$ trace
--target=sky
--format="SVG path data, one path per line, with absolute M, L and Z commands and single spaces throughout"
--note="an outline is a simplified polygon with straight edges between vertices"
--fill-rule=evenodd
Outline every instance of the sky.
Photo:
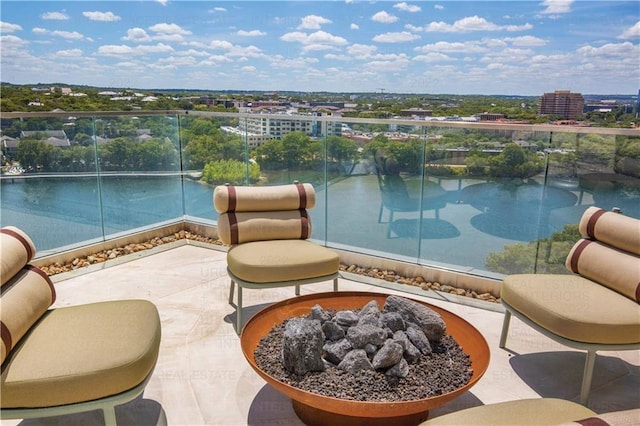
M 351 92 L 536 96 L 559 89 L 586 94 L 636 94 L 640 88 L 640 2 L 604 0 L 448 1 L 180 1 L 176 0 L 118 1 L 57 1 L 1 0 L 0 5 L 0 81 L 16 84 L 61 83 L 115 88 Z

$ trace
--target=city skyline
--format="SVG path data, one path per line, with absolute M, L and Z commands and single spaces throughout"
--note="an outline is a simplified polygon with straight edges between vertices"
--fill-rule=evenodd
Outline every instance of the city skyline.
M 15 84 L 60 83 L 122 88 L 226 90 L 429 93 L 536 96 L 559 89 L 588 94 L 634 94 L 640 86 L 640 4 L 636 2 L 551 0 L 541 1 L 493 1 L 471 2 L 454 1 L 372 2 L 348 1 L 225 1 L 215 2 L 193 1 L 2 1 L 0 5 L 0 60 L 2 81 Z

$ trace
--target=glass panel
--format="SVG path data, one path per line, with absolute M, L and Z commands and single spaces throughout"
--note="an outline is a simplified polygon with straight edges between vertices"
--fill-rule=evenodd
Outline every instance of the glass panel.
M 10 137 L 5 141 L 6 171 L 2 176 L 1 193 L 1 205 L 0 226 L 15 226 L 25 231 L 33 240 L 40 255 L 55 251 L 84 242 L 102 238 L 102 221 L 100 207 L 100 196 L 96 171 L 95 148 L 93 133 L 93 121 L 88 118 L 78 119 L 74 117 L 50 118 L 3 119 L 2 126 L 3 136 Z
M 100 188 L 102 196 L 102 212 L 104 220 L 104 233 L 106 237 L 116 234 L 169 221 L 176 221 L 183 217 L 183 198 L 181 177 L 177 121 L 176 116 L 114 116 L 96 119 L 96 127 L 100 176 Z

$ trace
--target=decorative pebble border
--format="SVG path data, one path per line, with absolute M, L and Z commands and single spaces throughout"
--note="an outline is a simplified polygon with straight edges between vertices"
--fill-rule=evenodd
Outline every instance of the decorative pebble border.
M 126 255 L 150 249 L 165 244 L 185 239 L 221 246 L 224 245 L 218 240 L 183 230 L 163 237 L 156 237 L 144 242 L 128 244 L 124 246 L 101 251 L 87 256 L 74 258 L 71 262 L 65 264 L 55 263 L 39 267 L 49 276 L 75 270 L 95 264 L 102 263 Z M 500 302 L 497 298 L 489 293 L 479 294 L 473 290 L 455 287 L 450 285 L 426 281 L 422 276 L 410 277 L 405 277 L 398 274 L 393 270 L 361 267 L 357 265 L 350 265 L 340 264 L 340 270 L 347 272 L 395 283 L 417 287 L 426 291 L 431 290 L 492 302 Z

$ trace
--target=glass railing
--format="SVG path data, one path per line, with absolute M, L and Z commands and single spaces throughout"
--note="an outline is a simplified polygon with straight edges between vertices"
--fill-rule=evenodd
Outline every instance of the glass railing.
M 296 180 L 313 183 L 318 199 L 312 213 L 313 239 L 330 247 L 487 276 L 521 272 L 562 272 L 566 254 L 578 236 L 576 224 L 586 207 L 618 208 L 625 214 L 640 218 L 640 130 L 625 129 L 406 120 L 386 120 L 297 115 L 216 113 L 195 111 L 147 112 L 96 113 L 2 113 L 3 152 L 6 158 L 1 179 L 0 226 L 19 226 L 32 236 L 42 256 L 174 222 L 189 221 L 214 225 L 217 217 L 212 205 L 212 190 L 218 184 L 276 185 Z

